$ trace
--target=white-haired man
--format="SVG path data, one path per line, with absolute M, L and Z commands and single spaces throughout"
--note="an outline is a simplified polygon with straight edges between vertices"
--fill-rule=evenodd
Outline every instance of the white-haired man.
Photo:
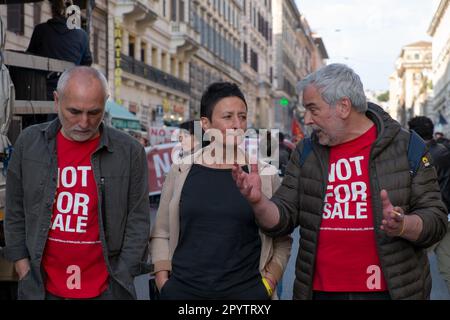
M 18 299 L 136 299 L 133 277 L 144 271 L 150 227 L 146 157 L 143 147 L 132 137 L 104 125 L 102 121 L 108 96 L 108 85 L 106 79 L 99 71 L 89 67 L 76 67 L 64 72 L 60 78 L 54 96 L 58 118 L 51 122 L 32 126 L 24 130 L 18 138 L 8 169 L 6 191 L 6 215 L 5 219 L 6 257 L 14 262 L 19 278 Z
M 353 70 L 342 64 L 331 64 L 307 76 L 299 85 L 299 91 L 303 92 L 303 104 L 306 110 L 304 123 L 313 129 L 312 137 L 299 143 L 288 164 L 282 185 L 270 200 L 261 193 L 259 176 L 252 169 L 250 175 L 235 167 L 233 172 L 237 185 L 252 206 L 258 223 L 269 236 L 278 236 L 291 233 L 295 227 L 300 226 L 300 245 L 296 266 L 296 277 L 294 285 L 294 299 L 429 299 L 431 284 L 426 248 L 440 240 L 446 232 L 446 210 L 441 198 L 435 170 L 429 161 L 429 154 L 425 151 L 419 155 L 420 165 L 417 171 L 411 171 L 407 152 L 411 135 L 379 107 L 373 104 L 368 105 L 360 78 Z

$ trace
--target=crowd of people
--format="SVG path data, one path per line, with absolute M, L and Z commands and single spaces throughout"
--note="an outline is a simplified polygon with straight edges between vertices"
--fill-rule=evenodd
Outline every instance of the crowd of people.
M 50 122 L 32 126 L 24 130 L 16 142 L 7 176 L 4 256 L 13 262 L 19 278 L 18 299 L 136 299 L 133 277 L 152 271 L 161 300 L 243 299 L 266 300 L 277 298 L 277 286 L 281 280 L 291 253 L 293 229 L 300 226 L 300 242 L 297 257 L 293 299 L 336 300 L 389 299 L 430 299 L 431 281 L 427 252 L 435 249 L 442 274 L 448 282 L 450 237 L 448 231 L 449 181 L 449 150 L 433 138 L 433 124 L 429 118 L 417 117 L 408 122 L 411 131 L 403 128 L 380 107 L 366 101 L 360 77 L 345 65 L 331 64 L 307 76 L 299 85 L 305 108 L 305 125 L 312 127 L 313 134 L 299 142 L 294 151 L 285 146 L 283 134 L 279 134 L 279 168 L 264 161 L 251 162 L 241 145 L 247 125 L 247 103 L 244 94 L 237 85 L 227 82 L 211 83 L 201 98 L 200 117 L 202 137 L 195 136 L 194 121 L 183 123 L 178 138 L 182 146 L 181 161 L 173 164 L 165 179 L 155 222 L 150 226 L 147 168 L 144 145 L 128 134 L 104 125 L 102 121 L 109 92 L 106 79 L 98 70 L 88 67 L 74 67 L 61 74 L 54 96 L 59 116 Z M 411 141 L 416 141 L 414 152 L 419 161 L 411 161 Z
M 151 225 L 150 216 L 147 158 L 144 147 L 148 146 L 148 138 L 137 132 L 126 133 L 104 124 L 105 104 L 109 96 L 109 86 L 103 74 L 90 66 L 91 60 L 84 31 L 67 29 L 66 1 L 55 1 L 52 20 L 35 28 L 28 51 L 74 62 L 76 66 L 49 79 L 48 88 L 58 110 L 55 120 L 27 127 L 16 140 L 7 173 L 3 256 L 13 263 L 18 278 L 17 297 L 21 299 L 137 299 L 133 280 L 137 275 L 152 273 L 160 300 L 267 300 L 280 298 L 277 292 L 292 250 L 292 231 L 299 226 L 300 237 L 296 263 L 293 298 L 303 300 L 382 300 L 429 299 L 432 285 L 427 252 L 435 251 L 440 271 L 450 290 L 450 238 L 448 216 L 450 205 L 450 144 L 441 133 L 435 132 L 431 119 L 421 116 L 409 120 L 409 130 L 404 128 L 378 105 L 367 102 L 360 76 L 344 64 L 330 64 L 306 76 L 297 87 L 305 110 L 304 124 L 312 129 L 312 134 L 293 145 L 283 133 L 278 133 L 275 149 L 266 143 L 268 153 L 277 152 L 279 158 L 268 162 L 261 158 L 253 161 L 242 145 L 247 127 L 248 107 L 244 92 L 233 82 L 215 82 L 206 87 L 201 99 L 200 117 L 181 124 L 177 137 L 181 148 L 164 181 L 155 221 Z M 61 37 L 71 43 L 57 50 Z M 195 122 L 199 123 L 201 130 L 196 133 Z M 268 140 L 274 139 L 268 131 Z

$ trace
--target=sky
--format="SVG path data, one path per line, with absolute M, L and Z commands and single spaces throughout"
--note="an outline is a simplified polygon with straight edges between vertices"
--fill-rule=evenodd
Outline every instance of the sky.
M 322 37 L 329 56 L 328 63 L 345 63 L 355 70 L 360 76 L 366 89 L 375 90 L 389 90 L 389 77 L 395 67 L 395 61 L 399 55 L 403 46 L 419 41 L 431 41 L 431 37 L 426 33 L 439 4 L 440 0 L 295 0 L 300 12 L 305 15 L 312 31 Z

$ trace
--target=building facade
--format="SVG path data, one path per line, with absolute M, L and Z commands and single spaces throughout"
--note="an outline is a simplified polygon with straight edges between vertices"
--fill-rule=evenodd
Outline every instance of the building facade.
M 93 5 L 81 8 L 82 26 L 88 32 L 94 67 L 104 73 L 109 81 L 112 99 L 124 106 L 138 117 L 144 131 L 153 126 L 169 125 L 174 126 L 188 119 L 198 119 L 201 95 L 210 83 L 221 80 L 234 82 L 240 86 L 247 99 L 249 111 L 248 121 L 249 127 L 260 128 L 275 127 L 289 133 L 294 111 L 301 118 L 302 113 L 295 87 L 300 79 L 324 64 L 327 54 L 321 39 L 312 33 L 306 20 L 299 12 L 293 0 L 94 0 L 78 2 Z M 0 6 L 0 14 L 7 27 L 7 38 L 6 49 L 26 51 L 34 26 L 52 17 L 48 0 L 34 3 Z
M 294 1 L 292 0 L 272 0 L 274 53 L 273 58 L 274 77 L 273 81 L 274 97 L 273 105 L 274 111 L 274 122 L 275 126 L 285 133 L 290 132 L 291 124 L 294 115 L 302 123 L 303 112 L 296 89 L 298 81 L 324 64 L 328 56 L 324 45 L 321 38 L 311 32 L 309 25 L 305 17 L 301 15 Z
M 445 132 L 449 137 L 450 133 L 450 47 L 450 0 L 441 0 L 437 10 L 435 13 L 427 33 L 432 37 L 432 67 L 433 89 L 434 96 L 432 102 L 432 106 L 433 118 L 438 125 L 437 129 Z
M 39 1 L 41 2 L 0 5 L 0 15 L 6 26 L 6 40 L 5 49 L 10 50 L 15 50 L 24 52 L 28 47 L 34 28 L 37 24 L 45 22 L 51 18 L 51 9 L 49 1 Z M 93 61 L 93 66 L 97 68 L 106 75 L 113 70 L 108 65 L 110 61 L 108 53 L 108 38 L 109 26 L 108 22 L 112 16 L 111 5 L 110 3 L 114 1 L 102 0 L 96 0 L 89 13 L 86 7 L 81 7 L 81 27 L 86 30 L 92 30 L 88 32 Z M 86 18 L 89 14 L 89 19 Z
M 240 24 L 240 18 L 242 10 L 242 1 L 232 0 L 190 0 L 189 21 L 191 28 L 200 34 L 200 49 L 193 54 L 189 63 L 190 95 L 190 117 L 197 120 L 200 116 L 200 100 L 202 94 L 209 84 L 216 81 L 229 81 L 241 85 L 244 80 L 240 72 L 241 60 L 240 50 L 241 36 L 239 32 Z
M 242 50 L 241 71 L 243 78 L 242 89 L 246 96 L 248 107 L 248 126 L 256 128 L 273 128 L 273 112 L 272 103 L 273 99 L 272 84 L 272 78 L 273 74 L 272 61 L 272 0 L 243 0 L 241 20 L 241 46 Z
M 114 34 L 114 84 L 114 95 L 117 101 L 127 107 L 129 111 L 137 115 L 145 129 L 152 126 L 176 125 L 189 118 L 189 60 L 194 51 L 198 49 L 199 43 L 199 34 L 192 29 L 188 23 L 189 1 L 177 0 L 167 1 L 159 0 L 155 1 L 117 0 L 114 12 L 113 26 Z
M 389 105 L 391 110 L 391 114 L 399 121 L 402 126 L 406 126 L 408 121 L 413 117 L 420 115 L 428 115 L 428 103 L 431 92 L 431 55 L 431 42 L 421 41 L 410 44 L 403 47 L 399 56 L 396 62 L 396 72 L 390 76 L 390 100 Z

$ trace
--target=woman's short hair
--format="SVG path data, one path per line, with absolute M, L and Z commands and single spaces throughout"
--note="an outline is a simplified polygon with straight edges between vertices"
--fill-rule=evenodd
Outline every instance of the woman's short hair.
M 247 104 L 243 93 L 235 83 L 227 82 L 215 82 L 210 84 L 206 90 L 203 94 L 201 99 L 200 112 L 200 117 L 205 117 L 211 120 L 213 111 L 216 104 L 222 99 L 228 97 L 237 97 L 241 99 L 244 103 L 247 109 Z

